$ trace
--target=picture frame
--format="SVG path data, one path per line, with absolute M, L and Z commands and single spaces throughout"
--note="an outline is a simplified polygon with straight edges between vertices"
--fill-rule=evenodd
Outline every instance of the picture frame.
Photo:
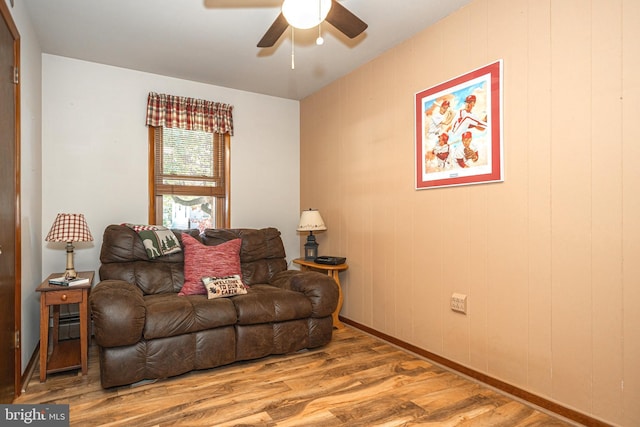
M 496 182 L 503 182 L 502 93 L 503 65 L 501 59 L 494 62 L 419 92 L 415 94 L 415 165 L 416 189 L 430 189 L 443 187 Z

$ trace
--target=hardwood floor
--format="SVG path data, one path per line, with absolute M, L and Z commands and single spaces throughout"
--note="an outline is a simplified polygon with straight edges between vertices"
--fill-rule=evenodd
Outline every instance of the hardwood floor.
M 37 368 L 25 392 L 14 403 L 36 403 L 69 404 L 71 426 L 285 426 L 398 426 L 421 425 L 444 426 L 572 426 L 577 425 L 536 410 L 505 395 L 453 373 L 351 327 L 335 331 L 332 343 L 325 347 L 284 356 L 276 356 L 188 374 L 147 384 L 104 390 L 100 387 L 97 348 L 91 347 L 88 375 L 82 376 L 73 371 L 49 375 L 45 384 L 38 381 Z

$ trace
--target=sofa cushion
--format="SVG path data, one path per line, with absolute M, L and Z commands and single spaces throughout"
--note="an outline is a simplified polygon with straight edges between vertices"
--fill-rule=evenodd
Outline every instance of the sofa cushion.
M 240 256 L 243 283 L 248 286 L 255 284 L 268 283 L 273 275 L 287 269 L 287 265 L 285 251 L 279 230 L 271 227 L 260 229 L 206 229 L 200 237 L 205 245 L 217 245 L 240 237 L 242 241 Z
M 175 293 L 179 292 L 184 282 L 183 267 L 183 251 L 149 260 L 142 241 L 134 230 L 128 227 L 120 225 L 108 225 L 103 235 L 103 242 L 100 255 L 101 264 L 99 273 L 101 279 L 123 280 L 138 286 L 146 294 Z M 181 244 L 183 234 L 188 233 L 196 239 L 200 230 L 173 231 Z
M 312 312 L 312 308 L 310 300 L 302 293 L 278 288 L 270 285 L 260 284 L 249 287 L 247 295 L 239 295 L 229 299 L 235 306 L 237 313 L 237 318 L 238 324 L 243 325 L 276 322 L 299 319 L 309 317 Z
M 236 308 L 229 298 L 222 298 L 210 300 L 203 295 L 195 295 L 179 297 L 174 294 L 157 294 L 144 296 L 146 311 L 146 319 L 143 332 L 144 338 L 148 340 L 200 331 L 235 324 L 237 320 Z
M 207 292 L 202 282 L 202 277 L 219 277 L 235 275 L 241 275 L 240 259 L 239 255 L 241 243 L 241 239 L 236 239 L 225 242 L 215 246 L 208 246 L 204 245 L 194 238 L 184 233 L 182 241 L 184 248 L 184 284 L 178 295 L 187 295 L 206 294 Z

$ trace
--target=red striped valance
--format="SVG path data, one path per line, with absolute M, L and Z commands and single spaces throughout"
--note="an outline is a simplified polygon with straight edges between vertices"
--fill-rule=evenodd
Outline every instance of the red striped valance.
M 169 128 L 179 128 L 189 130 L 196 130 L 222 134 L 227 133 L 233 135 L 232 105 L 197 99 L 150 92 L 148 96 L 146 126 L 163 126 Z

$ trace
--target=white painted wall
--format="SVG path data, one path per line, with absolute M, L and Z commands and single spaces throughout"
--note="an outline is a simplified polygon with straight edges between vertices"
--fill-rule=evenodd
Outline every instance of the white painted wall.
M 41 281 L 41 210 L 42 206 L 41 143 L 41 49 L 23 2 L 15 2 L 14 8 L 6 1 L 20 35 L 20 94 L 21 106 L 20 115 L 21 161 L 20 165 L 21 181 L 20 219 L 21 225 L 21 320 L 21 363 L 23 372 L 39 340 L 39 295 L 34 291 Z
M 299 255 L 299 238 L 295 231 L 299 217 L 299 102 L 295 101 L 56 56 L 44 54 L 42 60 L 43 77 L 42 100 L 42 153 L 43 157 L 42 174 L 42 275 L 65 269 L 65 252 L 62 246 L 43 241 L 58 212 L 84 213 L 95 240 L 92 244 L 76 243 L 75 270 L 98 270 L 103 231 L 108 224 L 127 222 L 146 223 L 148 208 L 148 136 L 145 121 L 147 95 L 151 91 L 227 103 L 234 106 L 234 135 L 231 141 L 231 226 L 235 228 L 273 226 L 281 231 L 289 261 Z

